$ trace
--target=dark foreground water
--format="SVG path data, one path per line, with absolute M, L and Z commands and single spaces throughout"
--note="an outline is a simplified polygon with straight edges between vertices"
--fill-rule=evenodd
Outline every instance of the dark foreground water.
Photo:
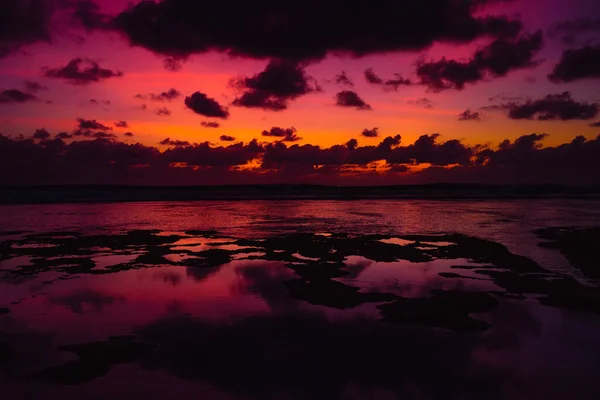
M 0 399 L 7 399 L 439 399 L 600 398 L 600 259 L 600 200 L 535 200 L 503 201 L 431 201 L 427 200 L 172 202 L 0 206 Z

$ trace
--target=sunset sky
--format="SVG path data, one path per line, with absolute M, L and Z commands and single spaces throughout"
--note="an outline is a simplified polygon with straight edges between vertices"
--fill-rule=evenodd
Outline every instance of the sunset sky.
M 534 0 L 306 1 L 289 5 L 274 1 L 222 1 L 217 4 L 188 0 L 95 0 L 3 0 L 0 6 L 0 133 L 0 168 L 11 171 L 0 183 L 99 183 L 164 184 L 304 182 L 338 184 L 424 183 L 434 181 L 524 183 L 550 182 L 597 183 L 600 150 L 600 5 L 597 0 Z M 408 147 L 424 135 L 432 135 L 427 145 Z M 72 146 L 85 140 L 94 144 Z M 84 155 L 91 150 L 93 161 Z

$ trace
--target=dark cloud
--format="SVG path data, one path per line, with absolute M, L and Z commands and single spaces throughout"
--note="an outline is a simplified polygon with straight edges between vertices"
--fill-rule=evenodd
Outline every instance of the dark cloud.
M 48 87 L 37 82 L 28 80 L 24 82 L 23 86 L 26 91 L 29 92 L 33 93 L 44 90 L 48 90 Z
M 171 140 L 170 138 L 166 138 L 159 142 L 159 144 L 169 146 L 174 146 L 178 147 L 185 146 L 191 146 L 190 142 L 186 141 L 176 140 Z
M 463 112 L 463 113 L 459 114 L 458 119 L 460 121 L 481 121 L 481 113 L 479 112 L 474 112 L 469 109 L 468 109 Z
M 155 93 L 150 93 L 145 95 L 143 94 L 138 94 L 133 97 L 140 99 L 153 101 L 158 102 L 171 101 L 181 96 L 181 92 L 180 92 L 174 88 L 172 88 L 167 91 L 162 92 L 157 94 Z
M 130 127 L 127 121 L 118 121 L 114 123 L 115 127 L 122 128 L 128 128 Z
M 344 85 L 352 87 L 354 86 L 352 79 L 348 77 L 345 71 L 342 71 L 342 72 L 336 75 L 334 79 L 337 85 Z
M 296 129 L 293 127 L 284 129 L 279 127 L 273 127 L 269 130 L 263 130 L 261 135 L 267 137 L 273 137 L 282 138 L 281 140 L 285 142 L 293 142 L 301 140 L 303 138 L 298 137 L 296 133 Z
M 508 112 L 509 119 L 532 119 L 536 117 L 539 120 L 561 120 L 565 121 L 570 120 L 587 120 L 592 119 L 598 115 L 599 107 L 597 103 L 578 102 L 573 99 L 570 92 L 565 92 L 561 94 L 550 94 L 541 99 L 519 103 L 506 104 L 502 105 Z
M 404 2 L 384 2 L 375 7 L 367 7 L 358 2 L 341 5 L 336 1 L 309 0 L 301 3 L 291 2 L 274 6 L 271 0 L 260 0 L 249 3 L 224 1 L 199 4 L 196 0 L 166 0 L 159 2 L 144 1 L 128 8 L 116 17 L 113 24 L 135 46 L 140 46 L 165 56 L 182 59 L 192 54 L 219 51 L 234 55 L 256 58 L 271 58 L 301 60 L 320 60 L 330 53 L 360 56 L 376 53 L 423 50 L 438 42 L 468 43 L 485 36 L 503 37 L 516 35 L 522 28 L 521 22 L 501 17 L 480 17 L 475 15 L 482 2 L 477 0 L 429 0 L 408 5 Z
M 593 123 L 590 124 L 591 127 L 600 127 L 600 121 Z
M 428 62 L 420 61 L 417 65 L 417 73 L 421 84 L 425 85 L 432 91 L 440 91 L 450 89 L 463 90 L 468 83 L 472 84 L 482 81 L 488 77 L 501 77 L 506 75 L 512 70 L 535 67 L 540 63 L 533 59 L 543 44 L 543 38 L 540 31 L 534 34 L 522 36 L 516 39 L 499 39 L 476 51 L 472 58 L 467 61 L 450 60 L 443 58 L 436 62 Z
M 397 90 L 399 86 L 403 85 L 407 86 L 413 83 L 408 79 L 403 78 L 401 74 L 395 74 L 397 78 L 385 80 L 377 75 L 372 68 L 368 68 L 370 69 L 365 70 L 364 75 L 368 83 L 375 85 L 379 85 L 386 89 L 390 89 Z
M 408 99 L 407 104 L 422 106 L 424 108 L 429 109 L 433 109 L 433 103 L 430 99 L 426 98 L 421 98 L 413 100 L 409 100 Z
M 255 108 L 260 108 L 273 111 L 280 111 L 288 108 L 289 102 L 319 89 L 313 78 L 307 75 L 302 65 L 291 61 L 273 60 L 266 66 L 265 70 L 253 76 L 247 77 L 240 77 L 232 80 L 231 85 L 238 90 L 242 91 L 241 95 L 234 100 L 233 105 L 242 107 Z
M 594 46 L 587 46 L 577 49 L 572 49 L 564 51 L 560 60 L 548 77 L 551 81 L 556 83 L 571 82 L 584 79 L 600 79 L 600 45 Z
M 227 135 L 221 135 L 220 138 L 221 141 L 235 141 L 236 139 L 235 137 Z
M 586 40 L 590 36 L 598 38 L 597 37 L 600 32 L 600 19 L 596 18 L 581 18 L 577 19 L 568 20 L 555 23 L 547 30 L 547 35 L 552 38 L 560 38 L 565 44 L 570 45 L 576 44 L 582 37 Z
M 185 104 L 187 108 L 200 115 L 217 118 L 227 119 L 230 115 L 228 109 L 220 104 L 214 99 L 209 97 L 205 94 L 198 91 L 191 95 L 185 98 Z
M 40 129 L 36 130 L 32 136 L 34 139 L 43 140 L 50 138 L 50 133 L 46 130 L 42 128 L 43 129 Z
M 10 89 L 6 90 L 0 91 L 0 104 L 5 103 L 21 103 L 38 100 L 35 95 L 29 93 L 25 93 L 17 89 Z
M 165 107 L 160 107 L 162 108 L 158 108 L 155 112 L 156 115 L 161 116 L 170 116 L 172 113 L 172 111 Z
M 126 132 L 125 131 L 124 136 L 128 137 L 132 137 L 135 135 L 131 132 Z
M 91 130 L 98 130 L 107 131 L 111 128 L 95 120 L 88 120 L 81 118 L 77 118 L 78 125 L 78 129 Z
M 43 70 L 44 76 L 63 80 L 68 83 L 78 85 L 84 85 L 99 82 L 111 78 L 123 76 L 123 73 L 119 71 L 101 68 L 97 62 L 91 59 L 75 58 L 68 62 L 66 66 L 55 68 L 49 68 L 45 67 Z
M 217 122 L 211 121 L 202 121 L 201 124 L 201 126 L 208 128 L 219 128 L 220 126 L 221 125 Z
M 378 137 L 379 135 L 378 129 L 380 128 L 374 127 L 376 128 L 369 129 L 365 128 L 361 133 L 362 136 L 370 138 Z
M 360 110 L 372 110 L 371 106 L 364 101 L 355 91 L 344 90 L 336 94 L 336 105 L 343 107 L 354 107 Z

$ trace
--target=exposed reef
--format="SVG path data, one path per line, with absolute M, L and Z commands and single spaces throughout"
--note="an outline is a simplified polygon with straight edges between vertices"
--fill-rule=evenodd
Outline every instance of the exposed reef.
M 586 275 L 591 278 L 600 280 L 600 240 L 600 227 L 589 227 L 585 228 L 577 227 L 563 228 L 556 227 L 540 229 L 535 231 L 538 236 L 545 241 L 538 244 L 539 246 L 547 248 L 559 250 L 568 260 L 574 267 L 579 269 Z
M 55 232 L 26 234 L 0 242 L 0 261 L 16 261 L 2 272 L 3 279 L 18 280 L 36 277 L 47 272 L 58 272 L 65 275 L 43 282 L 51 285 L 56 279 L 66 279 L 83 274 L 108 274 L 133 269 L 166 266 L 182 266 L 200 276 L 209 276 L 210 272 L 234 260 L 255 259 L 280 262 L 293 271 L 297 278 L 283 282 L 292 298 L 313 304 L 341 309 L 351 308 L 367 303 L 389 303 L 379 307 L 384 319 L 392 322 L 413 323 L 462 331 L 485 329 L 486 323 L 471 318 L 472 308 L 464 307 L 466 298 L 475 303 L 482 299 L 492 304 L 489 298 L 497 295 L 518 296 L 535 295 L 546 305 L 584 311 L 600 313 L 600 290 L 579 284 L 574 278 L 552 273 L 529 258 L 511 253 L 503 244 L 460 234 L 418 235 L 353 235 L 342 233 L 321 234 L 299 233 L 268 237 L 260 240 L 228 237 L 211 230 L 191 230 L 179 233 L 163 233 L 158 230 L 132 230 L 119 233 L 85 235 L 78 232 Z M 443 270 L 438 274 L 442 279 L 490 281 L 499 289 L 480 292 L 423 292 L 419 299 L 405 298 L 382 289 L 368 291 L 339 280 L 351 274 L 347 261 L 352 255 L 383 263 L 403 261 L 422 263 L 437 260 L 468 260 L 471 265 L 455 265 L 450 268 L 470 271 L 465 275 Z M 596 255 L 591 249 L 598 239 L 600 229 L 590 228 L 585 230 L 567 229 L 548 229 L 535 232 L 550 241 L 541 245 L 559 249 L 581 270 L 594 271 Z M 101 257 L 114 258 L 113 262 L 98 261 Z

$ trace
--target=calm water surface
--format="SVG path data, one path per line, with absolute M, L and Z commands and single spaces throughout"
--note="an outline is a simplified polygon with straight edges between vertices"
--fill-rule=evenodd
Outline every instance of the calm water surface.
M 162 399 L 168 397 L 184 399 L 359 399 L 600 398 L 600 313 L 547 305 L 540 298 L 555 292 L 528 288 L 519 290 L 494 274 L 498 271 L 522 274 L 547 281 L 569 278 L 586 290 L 595 290 L 596 281 L 572 265 L 558 250 L 541 247 L 536 228 L 600 226 L 600 201 L 553 200 L 483 201 L 325 201 L 169 202 L 0 206 L 0 340 L 0 399 Z M 488 247 L 489 243 L 505 245 L 507 250 Z

